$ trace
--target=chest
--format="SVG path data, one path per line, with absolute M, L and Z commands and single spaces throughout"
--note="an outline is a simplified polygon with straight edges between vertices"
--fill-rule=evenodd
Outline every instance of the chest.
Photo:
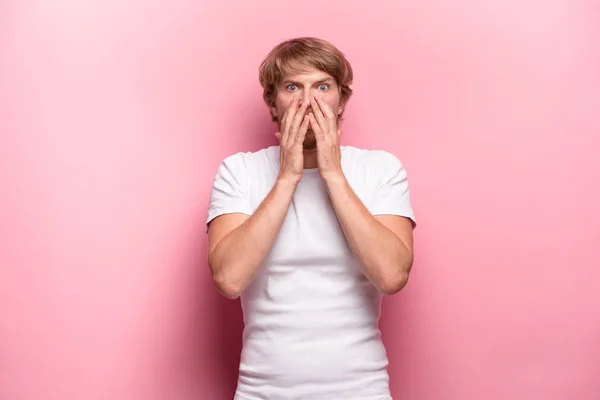
M 337 265 L 351 263 L 354 258 L 345 236 L 324 182 L 315 170 L 304 175 L 295 192 L 287 212 L 284 222 L 267 259 L 267 264 L 283 266 L 319 266 L 324 269 Z M 259 187 L 255 187 L 254 193 L 251 197 L 253 209 L 256 209 L 268 194 L 274 184 L 276 177 L 272 177 Z M 361 185 L 355 185 L 355 192 L 364 204 L 369 201 L 368 192 L 361 189 Z

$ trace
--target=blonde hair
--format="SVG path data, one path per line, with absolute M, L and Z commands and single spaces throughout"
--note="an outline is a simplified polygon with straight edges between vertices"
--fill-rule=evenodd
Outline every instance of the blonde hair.
M 277 96 L 277 90 L 285 74 L 292 72 L 300 72 L 306 69 L 314 68 L 331 75 L 335 80 L 340 92 L 340 104 L 345 105 L 352 94 L 351 86 L 353 78 L 353 72 L 350 64 L 343 54 L 332 44 L 324 40 L 311 37 L 303 37 L 285 41 L 274 47 L 261 64 L 259 70 L 259 80 L 263 90 L 263 98 L 268 107 L 273 107 Z

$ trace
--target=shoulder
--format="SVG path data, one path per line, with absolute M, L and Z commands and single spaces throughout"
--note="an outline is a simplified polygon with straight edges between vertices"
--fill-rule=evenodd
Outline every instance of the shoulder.
M 247 172 L 250 170 L 254 170 L 272 162 L 274 160 L 278 160 L 279 151 L 278 146 L 273 146 L 256 151 L 238 152 L 225 157 L 221 163 L 220 168 L 225 168 L 236 172 L 243 173 Z

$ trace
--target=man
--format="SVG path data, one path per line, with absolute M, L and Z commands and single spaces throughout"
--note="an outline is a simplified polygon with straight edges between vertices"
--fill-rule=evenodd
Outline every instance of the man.
M 241 297 L 245 325 L 239 377 L 235 400 L 328 399 L 390 400 L 386 355 L 378 327 L 381 297 L 396 293 L 405 286 L 412 265 L 414 220 L 406 172 L 398 159 L 385 151 L 366 150 L 340 145 L 340 120 L 351 94 L 352 68 L 341 52 L 328 42 L 313 38 L 299 38 L 282 43 L 274 48 L 261 65 L 260 76 L 264 99 L 278 128 L 276 136 L 281 144 L 252 153 L 240 153 L 227 157 L 219 166 L 212 188 L 208 216 L 209 263 L 214 282 L 222 294 L 230 298 Z

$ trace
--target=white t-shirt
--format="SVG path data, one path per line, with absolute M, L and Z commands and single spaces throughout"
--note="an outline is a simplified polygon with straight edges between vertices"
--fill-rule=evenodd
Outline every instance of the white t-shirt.
M 387 370 L 388 361 L 378 326 L 382 296 L 364 275 L 344 236 L 322 180 L 317 169 L 305 169 L 294 195 L 281 230 L 257 277 L 241 296 L 245 324 L 238 384 L 234 400 L 331 400 L 336 399 L 391 400 Z M 406 171 L 395 155 L 379 150 L 365 150 L 342 145 L 342 169 L 352 189 L 373 215 L 382 214 L 400 215 L 414 220 Z M 235 213 L 253 214 L 272 188 L 278 175 L 280 158 L 278 145 L 255 152 L 238 153 L 228 157 L 219 166 L 212 188 L 208 213 L 208 222 L 222 214 Z

